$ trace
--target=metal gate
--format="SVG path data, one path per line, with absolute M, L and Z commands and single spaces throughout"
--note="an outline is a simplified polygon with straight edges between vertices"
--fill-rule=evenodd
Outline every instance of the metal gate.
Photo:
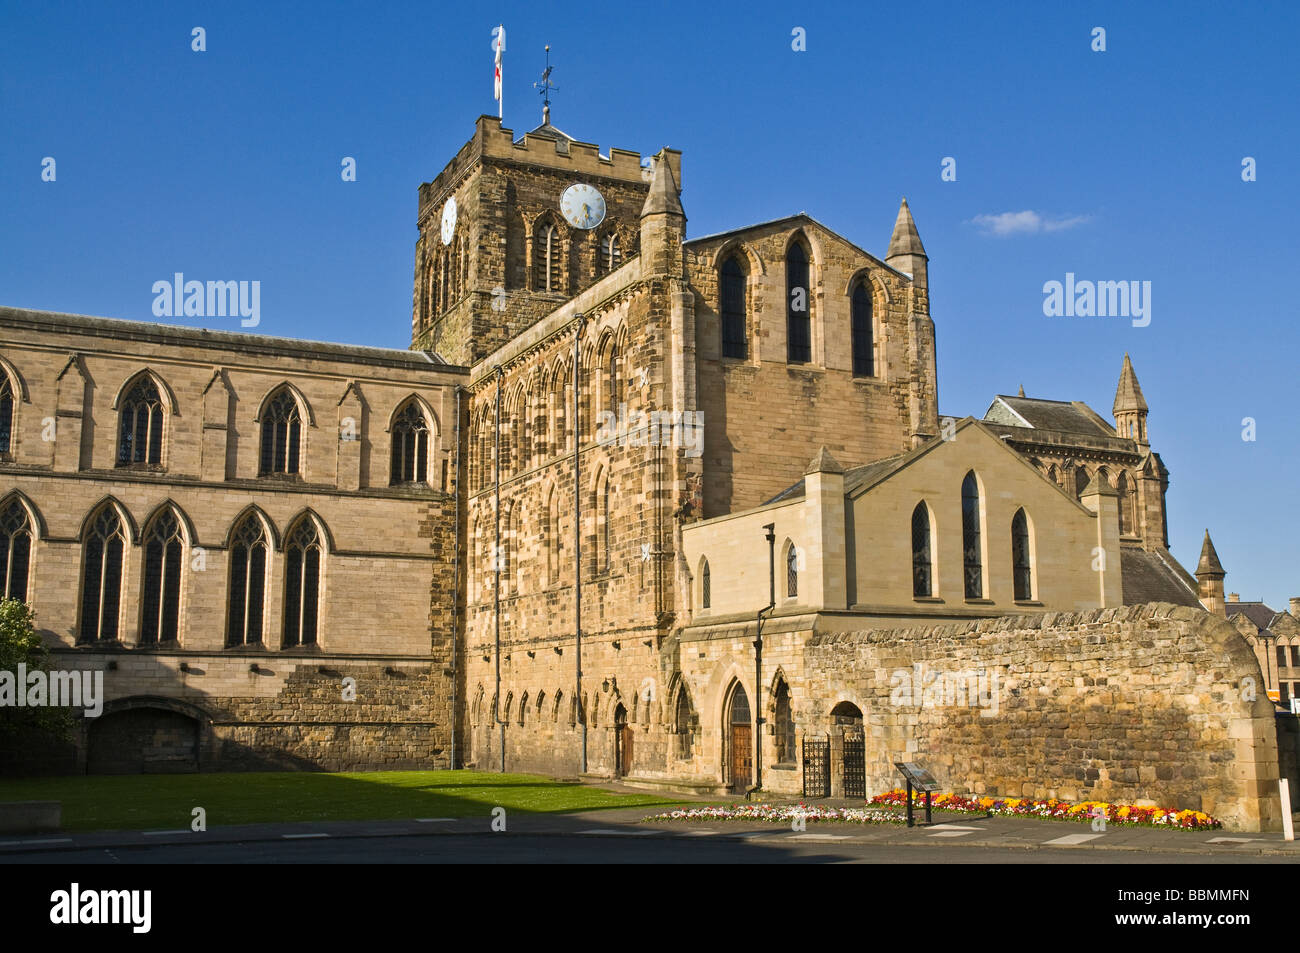
M 803 796 L 808 797 L 827 798 L 830 794 L 829 777 L 830 747 L 829 739 L 810 738 L 805 737 L 802 744 L 803 764 Z
M 865 762 L 865 738 L 845 737 L 843 741 L 843 789 L 845 798 L 866 798 Z

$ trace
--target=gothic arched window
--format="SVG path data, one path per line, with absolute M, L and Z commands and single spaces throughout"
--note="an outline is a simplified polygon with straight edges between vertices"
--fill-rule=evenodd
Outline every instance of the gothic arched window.
M 261 423 L 261 443 L 260 474 L 298 474 L 300 470 L 301 432 L 301 419 L 298 404 L 287 387 L 280 390 L 265 407 Z
M 391 461 L 390 484 L 395 485 L 403 483 L 423 483 L 427 481 L 429 438 L 428 424 L 417 403 L 412 399 L 397 415 L 391 429 Z
M 980 501 L 978 485 L 973 471 L 967 474 L 962 485 L 962 512 L 964 567 L 964 594 L 967 599 L 983 598 Z
M 232 538 L 229 595 L 227 645 L 262 644 L 265 594 L 269 548 L 265 526 L 257 516 L 249 513 L 236 530 Z
M 117 465 L 124 466 L 138 464 L 161 466 L 161 457 L 163 422 L 163 407 L 158 388 L 152 379 L 146 375 L 141 377 L 126 395 L 121 404 Z
M 84 554 L 79 641 L 86 642 L 114 640 L 118 638 L 123 562 L 126 538 L 121 518 L 113 506 L 105 505 L 90 523 L 84 542 Z
M 701 571 L 701 598 L 700 603 L 702 608 L 706 609 L 711 608 L 711 573 L 708 561 L 704 559 Z
M 31 549 L 33 533 L 27 511 L 17 499 L 11 499 L 0 514 L 0 588 L 0 596 L 25 601 L 27 596 Z
M 313 520 L 304 517 L 289 535 L 285 550 L 285 615 L 283 644 L 284 648 L 317 643 L 322 556 L 323 550 L 319 532 Z
M 719 299 L 722 330 L 722 356 L 726 358 L 745 359 L 747 355 L 746 324 L 746 276 L 737 259 L 734 255 L 727 258 L 721 269 L 719 279 Z
M 561 291 L 561 240 L 559 231 L 553 223 L 545 222 L 540 228 L 536 236 L 535 253 L 536 277 L 536 290 L 551 292 Z
M 786 559 L 787 583 L 786 594 L 788 598 L 798 597 L 798 549 L 792 544 L 788 547 Z
M 607 469 L 598 482 L 596 494 L 596 504 L 597 510 L 596 543 L 594 572 L 598 574 L 610 571 L 612 566 L 611 553 L 612 544 L 611 491 L 609 474 Z
M 856 285 L 851 299 L 853 376 L 858 377 L 874 377 L 874 334 L 871 295 L 866 281 L 862 280 Z
M 787 300 L 787 363 L 807 363 L 811 361 L 811 330 L 809 306 L 810 293 L 808 256 L 801 244 L 796 241 L 791 244 L 786 256 Z
M 1116 487 L 1118 495 L 1118 502 L 1120 533 L 1123 537 L 1136 534 L 1136 488 L 1134 482 L 1129 479 L 1126 473 L 1121 472 L 1118 477 Z
M 1081 498 L 1084 492 L 1090 483 L 1090 479 L 1087 470 L 1083 467 L 1078 467 L 1075 472 L 1074 481 L 1076 498 Z
M 1011 527 L 1013 568 L 1014 600 L 1025 601 L 1032 599 L 1033 584 L 1029 533 L 1025 511 L 1021 507 L 1014 515 Z
M 926 504 L 922 500 L 915 508 L 912 515 L 912 564 L 914 597 L 924 598 L 933 596 L 932 579 L 932 554 L 930 513 Z
M 795 762 L 795 728 L 789 689 L 784 678 L 778 680 L 774 695 L 774 734 L 776 762 L 784 764 Z
M 547 541 L 548 584 L 553 585 L 558 584 L 560 576 L 561 538 L 559 519 L 558 493 L 552 488 L 548 502 L 546 529 Z
M 617 416 L 619 411 L 620 390 L 619 363 L 619 357 L 617 347 L 611 344 L 607 364 L 607 385 L 608 407 L 609 412 Z
M 140 644 L 153 644 L 176 641 L 178 637 L 179 608 L 184 547 L 179 518 L 173 510 L 167 509 L 158 515 L 144 531 L 144 563 Z
M 692 753 L 692 747 L 694 723 L 694 715 L 688 692 L 683 684 L 678 691 L 674 711 L 674 719 L 677 736 L 677 758 L 681 760 L 691 759 Z
M 0 454 L 8 454 L 12 452 L 12 442 L 14 421 L 15 401 L 13 385 L 8 376 L 0 370 Z
M 598 274 L 607 274 L 617 269 L 622 264 L 622 251 L 617 234 L 610 232 L 601 240 L 598 265 Z

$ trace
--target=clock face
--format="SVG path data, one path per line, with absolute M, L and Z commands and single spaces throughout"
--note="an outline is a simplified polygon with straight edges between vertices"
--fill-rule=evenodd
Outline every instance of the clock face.
M 574 227 L 587 230 L 597 227 L 604 219 L 606 212 L 605 200 L 596 187 L 588 184 L 574 184 L 565 190 L 561 197 L 561 210 L 566 220 Z
M 444 245 L 450 245 L 453 236 L 457 218 L 457 205 L 454 197 L 448 199 L 443 211 L 441 223 L 441 239 Z

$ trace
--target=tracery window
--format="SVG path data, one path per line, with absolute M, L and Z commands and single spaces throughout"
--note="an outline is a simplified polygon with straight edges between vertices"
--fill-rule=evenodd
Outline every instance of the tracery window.
M 301 419 L 298 404 L 293 395 L 287 388 L 282 388 L 268 404 L 263 414 L 261 425 L 261 446 L 260 475 L 300 473 L 301 434 Z
M 178 638 L 179 607 L 184 546 L 179 519 L 173 510 L 168 509 L 159 514 L 145 530 L 142 605 L 141 644 L 156 644 L 160 642 L 175 642 Z
M 406 483 L 423 483 L 427 481 L 429 430 L 427 420 L 413 399 L 395 418 L 391 431 L 392 442 L 390 484 L 395 485 Z
M 106 505 L 96 515 L 87 531 L 84 542 L 81 609 L 79 641 L 86 642 L 114 640 L 118 638 L 122 579 L 126 536 L 122 521 L 114 507 Z
M 285 607 L 283 644 L 285 648 L 317 643 L 318 632 L 321 567 L 323 548 L 318 530 L 313 520 L 305 518 L 300 520 L 290 535 L 285 548 Z
M 122 466 L 141 464 L 155 466 L 161 465 L 161 456 L 163 429 L 163 407 L 158 388 L 152 379 L 146 375 L 141 377 L 124 398 L 121 405 L 117 465 Z
M 229 588 L 227 644 L 232 646 L 244 644 L 260 644 L 263 640 L 265 596 L 269 547 L 265 527 L 261 520 L 253 514 L 249 514 L 234 533 L 231 548 L 231 572 Z
M 25 601 L 27 597 L 31 549 L 33 534 L 27 511 L 17 499 L 11 499 L 0 514 L 0 590 L 0 596 Z

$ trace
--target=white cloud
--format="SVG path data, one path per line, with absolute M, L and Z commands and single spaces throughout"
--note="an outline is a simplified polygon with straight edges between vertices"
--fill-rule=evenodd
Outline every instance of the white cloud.
M 984 234 L 998 237 L 1059 231 L 1071 228 L 1089 221 L 1091 216 L 1081 215 L 1059 218 L 1048 218 L 1033 210 L 1026 210 L 1017 212 L 1005 212 L 993 215 L 977 215 L 970 222 L 983 229 Z

